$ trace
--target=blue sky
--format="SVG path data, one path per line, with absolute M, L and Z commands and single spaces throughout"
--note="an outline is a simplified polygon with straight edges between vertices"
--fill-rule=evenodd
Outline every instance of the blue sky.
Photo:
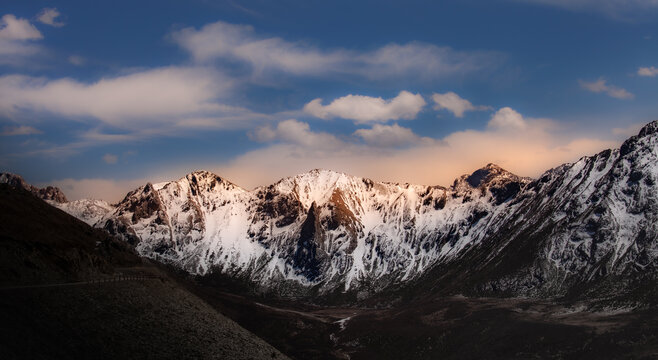
M 22 174 L 30 183 L 60 185 L 71 198 L 92 197 L 116 200 L 127 191 L 147 181 L 173 180 L 195 169 L 209 169 L 248 189 L 315 168 L 326 168 L 385 181 L 448 185 L 457 176 L 493 161 L 519 175 L 534 176 L 549 168 L 614 146 L 658 115 L 658 3 L 654 0 L 613 0 L 387 1 L 139 1 L 8 1 L 0 5 L 0 170 Z

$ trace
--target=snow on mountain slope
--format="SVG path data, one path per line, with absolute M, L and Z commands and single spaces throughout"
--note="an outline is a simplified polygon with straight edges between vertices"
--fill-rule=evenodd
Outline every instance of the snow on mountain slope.
M 247 191 L 216 175 L 205 171 L 194 172 L 176 181 L 145 185 L 131 192 L 114 208 L 101 205 L 88 213 L 76 210 L 82 218 L 99 219 L 95 224 L 135 245 L 142 255 L 168 262 L 194 274 L 222 273 L 251 281 L 265 288 L 278 288 L 282 284 L 295 284 L 293 289 L 316 289 L 322 292 L 353 289 L 377 291 L 393 284 L 408 283 L 433 269 L 443 269 L 439 277 L 468 286 L 518 294 L 563 294 L 575 284 L 587 283 L 611 275 L 654 273 L 658 268 L 658 122 L 652 122 L 620 147 L 549 170 L 536 180 L 518 177 L 492 164 L 459 178 L 449 187 L 383 183 L 326 170 L 316 170 L 283 179 L 274 184 Z
M 471 175 L 462 177 L 450 188 L 381 183 L 331 171 L 317 170 L 283 179 L 272 185 L 247 191 L 209 172 L 201 171 L 192 173 L 176 181 L 154 185 L 148 184 L 130 193 L 98 224 L 134 243 L 141 254 L 175 264 L 192 273 L 205 274 L 212 270 L 247 278 L 266 286 L 274 280 L 291 280 L 307 286 L 320 284 L 323 289 L 347 288 L 364 283 L 378 288 L 413 278 L 438 261 L 451 258 L 455 254 L 483 238 L 490 231 L 489 222 L 506 214 L 506 200 L 514 196 L 530 180 L 517 177 L 491 164 Z
M 479 264 L 473 271 L 489 274 L 489 288 L 498 290 L 508 290 L 518 294 L 563 294 L 575 285 L 590 283 L 612 276 L 622 277 L 630 274 L 629 279 L 655 275 L 658 268 L 658 150 L 658 122 L 652 122 L 643 128 L 638 135 L 630 138 L 618 149 L 604 151 L 592 157 L 584 157 L 572 164 L 566 164 L 546 172 L 538 179 L 527 185 L 512 202 L 517 204 L 505 222 L 503 235 L 485 240 L 488 244 L 463 255 L 461 261 Z M 518 253 L 524 253 L 523 260 L 519 260 Z
M 52 205 L 83 221 L 92 226 L 102 219 L 105 215 L 114 210 L 113 206 L 102 200 L 88 199 L 82 199 L 68 202 L 59 202 L 48 200 L 47 201 Z

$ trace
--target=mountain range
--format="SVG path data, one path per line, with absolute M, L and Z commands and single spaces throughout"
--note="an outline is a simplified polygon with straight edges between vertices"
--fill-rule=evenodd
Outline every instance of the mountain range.
M 196 171 L 174 181 L 144 185 L 130 192 L 116 205 L 97 200 L 68 201 L 58 188 L 32 188 L 16 175 L 1 174 L 0 181 L 26 188 L 62 210 L 133 245 L 140 255 L 167 263 L 196 275 L 220 274 L 252 283 L 259 291 L 273 291 L 281 295 L 318 295 L 332 293 L 350 293 L 361 299 L 392 289 L 431 283 L 433 288 L 452 293 L 508 294 L 518 296 L 568 296 L 572 294 L 600 294 L 614 290 L 634 291 L 645 281 L 655 281 L 658 259 L 658 121 L 653 121 L 619 147 L 550 169 L 535 179 L 519 177 L 492 163 L 457 179 L 450 187 L 386 183 L 326 170 L 314 170 L 248 191 L 209 171 Z

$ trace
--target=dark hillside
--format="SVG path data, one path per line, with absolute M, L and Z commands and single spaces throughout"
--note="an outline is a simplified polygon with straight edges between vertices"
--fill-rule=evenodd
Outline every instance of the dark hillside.
M 256 359 L 286 358 L 279 351 L 218 312 L 146 261 L 142 262 L 129 246 L 49 205 L 29 192 L 2 184 L 0 192 L 0 359 Z
M 112 273 L 114 266 L 131 266 L 140 264 L 141 260 L 128 245 L 111 237 L 104 231 L 92 228 L 83 222 L 50 205 L 21 188 L 15 188 L 5 184 L 0 184 L 0 285 L 17 284 L 28 284 L 47 283 L 55 281 L 75 281 Z

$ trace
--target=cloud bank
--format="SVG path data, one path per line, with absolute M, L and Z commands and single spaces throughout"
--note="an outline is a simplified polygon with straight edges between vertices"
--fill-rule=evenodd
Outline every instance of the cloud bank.
M 223 165 L 210 168 L 218 173 L 247 188 L 270 183 L 280 178 L 320 167 L 371 178 L 375 180 L 403 182 L 432 185 L 449 185 L 457 177 L 493 162 L 522 176 L 537 176 L 547 169 L 611 147 L 619 146 L 617 142 L 577 136 L 547 120 L 527 118 L 511 108 L 506 107 L 498 110 L 491 118 L 486 129 L 459 131 L 439 139 L 423 138 L 397 125 L 388 126 L 376 124 L 370 129 L 357 130 L 354 135 L 365 140 L 362 145 L 349 140 L 332 137 L 328 147 L 316 146 L 316 141 L 285 140 L 277 129 L 274 134 L 263 135 L 262 140 L 279 139 L 269 146 L 246 153 Z M 316 136 L 327 136 L 327 134 L 313 132 L 309 127 L 295 122 L 303 130 L 295 139 Z M 406 143 L 404 148 L 390 147 Z
M 203 68 L 165 67 L 109 78 L 104 78 L 92 83 L 84 83 L 68 78 L 50 79 L 18 75 L 8 75 L 0 77 L 0 112 L 9 113 L 22 110 L 41 111 L 63 116 L 84 117 L 93 117 L 114 125 L 132 127 L 134 120 L 147 120 L 161 122 L 172 121 L 183 116 L 202 113 L 210 113 L 223 110 L 214 100 L 220 97 L 231 84 L 212 69 Z

